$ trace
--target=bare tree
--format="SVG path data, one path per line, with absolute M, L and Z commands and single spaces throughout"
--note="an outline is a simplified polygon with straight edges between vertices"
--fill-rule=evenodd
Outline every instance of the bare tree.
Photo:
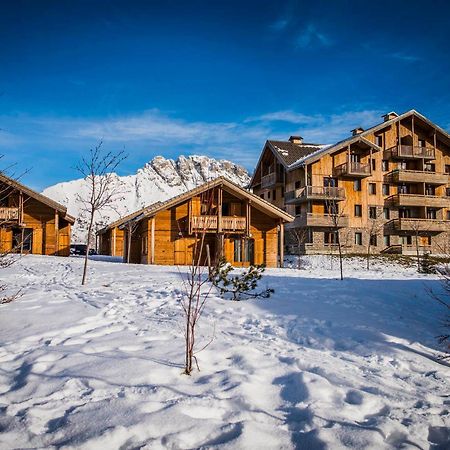
M 23 205 L 27 199 L 20 201 L 18 195 L 19 192 L 15 184 L 28 170 L 23 171 L 18 176 L 15 170 L 15 163 L 4 168 L 0 169 L 0 175 L 1 179 L 0 186 L 0 205 L 9 205 L 13 202 L 14 206 L 5 208 L 0 220 L 0 229 L 4 229 L 11 224 L 11 219 L 10 214 L 15 214 L 15 220 L 20 219 L 23 209 Z M 0 241 L 0 269 L 5 269 L 11 266 L 17 262 L 24 250 L 24 243 L 28 240 L 30 236 L 26 234 L 23 228 L 21 235 L 15 237 L 15 241 L 13 240 L 10 248 L 5 248 L 4 243 Z M 9 303 L 18 298 L 21 294 L 21 290 L 14 290 L 10 293 L 10 287 L 5 283 L 0 283 L 0 304 Z M 1 160 L 5 155 L 0 155 Z
M 342 227 L 342 223 L 345 216 L 344 212 L 345 208 L 345 205 L 339 208 L 339 203 L 335 198 L 330 198 L 326 200 L 326 207 L 330 221 L 330 228 L 335 238 L 335 243 L 338 249 L 340 272 L 340 279 L 343 280 L 343 254 L 342 249 L 341 236 L 340 231 Z
M 367 270 L 370 269 L 371 249 L 380 232 L 384 228 L 383 213 L 384 215 L 383 209 L 373 205 L 374 213 L 369 213 L 369 218 L 367 227 L 368 241 L 367 245 L 366 264 Z
M 298 257 L 297 261 L 296 268 L 300 270 L 301 266 L 302 246 L 307 242 L 308 234 L 308 229 L 305 227 L 299 228 L 301 227 L 289 228 L 288 234 L 289 238 L 295 243 L 294 246 L 295 251 L 294 254 Z
M 183 281 L 184 289 L 184 293 L 181 304 L 184 313 L 185 321 L 184 333 L 185 337 L 185 363 L 184 374 L 190 375 L 193 369 L 194 360 L 199 371 L 199 367 L 196 354 L 208 346 L 212 340 L 198 350 L 196 347 L 196 334 L 197 326 L 205 307 L 206 302 L 211 292 L 213 285 L 210 281 L 211 265 L 209 255 L 209 251 L 207 251 L 206 237 L 210 219 L 213 205 L 214 190 L 209 193 L 204 194 L 206 206 L 206 214 L 200 228 L 194 230 L 194 246 L 192 256 L 192 262 L 187 271 L 187 275 Z
M 414 244 L 416 256 L 417 270 L 419 273 L 421 270 L 421 264 L 420 245 L 419 238 L 424 235 L 425 235 L 428 229 L 426 225 L 425 221 L 418 219 L 410 219 L 410 225 L 413 232 L 414 240 Z
M 115 152 L 102 152 L 102 140 L 98 145 L 90 150 L 88 158 L 83 158 L 76 168 L 79 172 L 86 180 L 88 184 L 88 191 L 86 196 L 80 195 L 77 197 L 83 205 L 88 215 L 88 228 L 86 242 L 86 253 L 84 263 L 82 279 L 82 286 L 86 281 L 88 259 L 93 239 L 93 234 L 94 220 L 96 213 L 109 208 L 113 209 L 114 203 L 122 192 L 116 182 L 116 177 L 114 172 L 120 164 L 126 157 L 123 151 Z

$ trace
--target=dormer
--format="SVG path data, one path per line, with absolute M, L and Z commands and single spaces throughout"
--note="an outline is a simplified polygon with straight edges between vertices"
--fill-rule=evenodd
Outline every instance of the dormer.
M 384 122 L 386 122 L 393 119 L 397 118 L 399 116 L 396 112 L 392 111 L 388 113 L 382 116 L 382 117 L 384 120 Z
M 303 137 L 299 136 L 290 136 L 289 141 L 294 144 L 301 145 L 303 142 Z
M 352 135 L 355 136 L 360 134 L 364 132 L 365 130 L 361 127 L 357 127 L 359 128 L 356 128 L 352 130 L 351 131 Z

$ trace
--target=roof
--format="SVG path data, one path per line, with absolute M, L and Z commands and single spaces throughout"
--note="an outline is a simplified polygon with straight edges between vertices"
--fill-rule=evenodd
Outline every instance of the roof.
M 313 162 L 323 156 L 341 148 L 346 145 L 359 141 L 371 146 L 378 151 L 382 149 L 364 137 L 389 126 L 403 119 L 413 115 L 438 131 L 446 141 L 450 144 L 450 134 L 443 129 L 432 122 L 414 109 L 412 109 L 389 120 L 380 123 L 362 132 L 355 136 L 351 136 L 330 146 L 324 147 L 314 154 L 307 155 L 289 166 L 289 171 L 305 164 Z
M 274 153 L 276 153 L 279 158 L 285 166 L 289 166 L 295 162 L 299 159 L 317 151 L 319 149 L 324 145 L 307 143 L 297 144 L 293 143 L 289 141 L 282 141 L 268 140 L 267 143 Z
M 294 217 L 265 200 L 234 183 L 224 177 L 219 177 L 214 180 L 203 184 L 202 185 L 184 193 L 167 200 L 168 201 L 154 203 L 114 222 L 98 232 L 98 234 L 103 233 L 109 229 L 119 226 L 124 226 L 127 222 L 134 221 L 138 221 L 146 217 L 151 217 L 161 211 L 168 209 L 193 197 L 216 187 L 221 186 L 232 192 L 239 197 L 245 198 L 251 201 L 253 206 L 273 217 L 279 218 L 286 222 L 292 222 Z
M 5 175 L 4 173 L 0 172 L 0 181 L 5 183 L 18 190 L 23 192 L 29 196 L 57 211 L 62 215 L 64 219 L 73 224 L 75 222 L 75 218 L 67 214 L 67 208 L 64 206 L 41 194 L 27 187 L 21 183 L 16 180 Z

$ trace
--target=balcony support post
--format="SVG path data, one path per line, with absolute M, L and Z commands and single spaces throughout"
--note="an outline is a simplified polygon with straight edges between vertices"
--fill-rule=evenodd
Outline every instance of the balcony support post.
M 284 226 L 282 220 L 280 220 L 279 229 L 279 259 L 279 267 L 282 268 L 284 267 Z
M 23 197 L 23 192 L 21 191 L 19 191 L 19 207 L 18 220 L 19 224 L 20 224 L 24 223 L 23 216 L 23 202 L 24 204 Z
M 247 200 L 246 203 L 246 236 L 250 236 L 250 224 L 251 208 L 251 204 L 249 200 Z
M 154 216 L 150 219 L 151 221 L 151 252 L 150 263 L 153 264 L 155 263 L 155 216 Z
M 218 233 L 221 233 L 222 231 L 222 201 L 223 193 L 222 186 L 219 186 L 218 189 L 218 215 L 217 213 L 218 218 L 217 221 L 218 219 L 217 229 Z
M 54 228 L 55 232 L 55 250 L 54 255 L 57 256 L 58 256 L 59 252 L 59 215 L 57 210 L 55 210 L 55 224 Z

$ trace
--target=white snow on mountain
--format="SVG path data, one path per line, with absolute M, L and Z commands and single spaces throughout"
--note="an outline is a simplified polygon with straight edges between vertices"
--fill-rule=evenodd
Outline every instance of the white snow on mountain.
M 161 156 L 156 157 L 133 175 L 127 176 L 115 176 L 116 183 L 119 187 L 120 193 L 116 198 L 113 207 L 102 211 L 95 220 L 96 224 L 95 229 L 99 229 L 122 216 L 158 201 L 163 201 L 187 191 L 223 175 L 240 186 L 246 186 L 249 182 L 250 178 L 248 173 L 243 167 L 226 160 L 217 160 L 204 156 L 186 156 L 181 155 L 176 160 L 168 159 Z M 86 197 L 89 188 L 84 178 L 67 182 L 59 183 L 44 190 L 43 194 L 67 207 L 68 213 L 77 219 L 73 228 L 72 237 L 73 242 L 86 242 L 87 216 L 80 198 Z

